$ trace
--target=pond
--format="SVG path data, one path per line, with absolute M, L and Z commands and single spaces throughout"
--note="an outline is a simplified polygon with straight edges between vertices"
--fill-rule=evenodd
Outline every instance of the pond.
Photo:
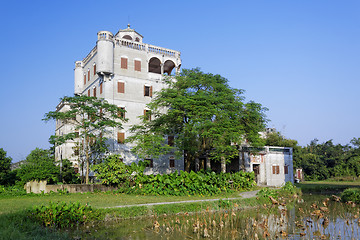
M 74 239 L 204 239 L 280 239 L 360 239 L 360 218 L 359 207 L 356 205 L 337 202 L 330 200 L 331 196 L 305 194 L 302 201 L 289 204 L 285 206 L 268 204 L 261 207 L 244 210 L 237 209 L 236 203 L 232 210 L 217 212 L 208 211 L 190 214 L 184 213 L 168 216 L 156 216 L 144 218 L 131 219 L 108 222 L 95 226 L 88 226 L 77 230 L 72 233 Z

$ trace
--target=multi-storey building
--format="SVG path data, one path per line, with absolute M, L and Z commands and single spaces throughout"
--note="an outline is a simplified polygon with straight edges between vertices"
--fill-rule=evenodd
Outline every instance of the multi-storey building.
M 143 36 L 137 32 L 128 25 L 128 28 L 118 31 L 115 35 L 108 31 L 102 31 L 98 32 L 96 45 L 82 61 L 75 61 L 75 70 L 74 91 L 75 95 L 85 95 L 101 98 L 126 110 L 125 116 L 129 121 L 123 124 L 123 129 L 111 129 L 108 139 L 109 149 L 112 153 L 117 153 L 121 154 L 125 163 L 130 163 L 137 160 L 137 157 L 131 153 L 131 144 L 124 144 L 123 142 L 130 134 L 129 129 L 131 126 L 140 122 L 139 116 L 146 114 L 148 110 L 146 106 L 151 100 L 155 93 L 165 86 L 163 79 L 164 75 L 171 75 L 179 72 L 181 64 L 180 52 L 148 44 L 143 43 Z M 152 160 L 146 172 L 163 173 L 170 172 L 174 170 L 183 170 L 184 166 L 183 159 L 175 159 L 173 155 L 168 155 L 156 160 Z M 55 155 L 57 160 L 64 159 L 70 159 L 77 167 L 77 158 L 74 153 L 74 142 L 68 142 L 60 146 L 57 146 Z M 61 135 L 72 130 L 70 124 L 65 125 L 58 121 L 56 122 L 56 134 Z M 60 103 L 57 107 L 57 111 L 66 111 L 68 107 L 66 104 Z

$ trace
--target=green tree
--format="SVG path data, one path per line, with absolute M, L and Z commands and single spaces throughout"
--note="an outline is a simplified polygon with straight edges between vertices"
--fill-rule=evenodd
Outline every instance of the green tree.
M 266 134 L 265 141 L 265 145 L 270 146 L 289 147 L 295 148 L 298 146 L 298 142 L 295 140 L 285 138 L 281 133 L 277 131 L 278 132 L 271 132 Z
M 50 183 L 55 183 L 58 181 L 59 169 L 55 164 L 54 157 L 49 150 L 46 150 L 37 148 L 31 152 L 26 158 L 25 163 L 21 164 L 19 169 L 17 173 L 23 184 L 29 181 L 34 180 L 46 180 Z
M 7 176 L 10 172 L 10 168 L 12 159 L 13 158 L 6 156 L 7 155 L 6 151 L 3 150 L 3 148 L 0 148 L 0 185 L 6 185 L 7 183 L 6 178 L 7 180 Z
M 61 99 L 61 102 L 69 107 L 68 110 L 62 111 L 52 111 L 45 114 L 44 121 L 57 120 L 72 127 L 72 130 L 66 133 L 62 136 L 55 135 L 50 137 L 50 142 L 51 142 L 57 145 L 62 144 L 70 140 L 76 140 L 77 144 L 75 149 L 78 154 L 80 166 L 86 167 L 85 180 L 87 185 L 89 182 L 89 170 L 91 164 L 96 164 L 97 162 L 108 149 L 106 142 L 106 134 L 109 128 L 113 128 L 122 129 L 122 122 L 127 121 L 122 116 L 123 109 L 119 108 L 115 105 L 109 103 L 103 99 L 99 99 L 95 97 L 81 96 L 76 95 L 72 97 L 65 97 Z
M 175 150 L 180 154 L 185 153 L 185 170 L 189 171 L 191 165 L 200 157 L 204 156 L 221 161 L 222 171 L 225 172 L 225 162 L 237 154 L 237 148 L 233 143 L 242 143 L 245 139 L 254 146 L 262 146 L 263 142 L 258 133 L 263 130 L 266 122 L 264 113 L 265 109 L 259 104 L 254 102 L 244 103 L 243 90 L 231 88 L 228 84 L 228 80 L 220 76 L 202 72 L 198 69 L 187 70 L 183 69 L 180 75 L 176 76 L 176 80 L 170 78 L 165 80 L 167 87 L 160 90 L 148 106 L 154 118 L 151 122 L 148 117 L 143 117 L 141 124 L 132 127 L 133 136 L 127 140 L 137 144 L 132 150 L 141 157 L 145 158 L 149 156 L 156 157 L 162 154 Z M 175 136 L 174 146 L 170 146 L 164 143 L 164 135 Z

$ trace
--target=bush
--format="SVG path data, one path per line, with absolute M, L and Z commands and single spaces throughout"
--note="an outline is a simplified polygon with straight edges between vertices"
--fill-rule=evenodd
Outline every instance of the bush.
M 342 194 L 341 193 L 341 198 L 343 202 L 351 201 L 356 203 L 359 204 L 360 202 L 360 189 L 356 188 L 351 188 L 344 190 Z
M 27 194 L 24 188 L 23 187 L 15 186 L 1 186 L 0 184 L 0 196 L 20 196 L 25 195 Z
M 224 192 L 232 192 L 235 190 L 239 190 L 250 189 L 255 185 L 253 173 L 242 172 L 232 173 L 224 173 L 216 174 L 215 172 L 203 171 L 196 173 L 192 171 L 188 172 L 181 171 L 180 174 L 176 172 L 170 174 L 146 175 L 140 173 L 134 176 L 133 180 L 134 182 L 134 186 L 126 186 L 128 187 L 121 190 L 126 193 L 130 193 L 152 195 L 173 195 L 177 196 L 192 195 L 212 195 Z
M 71 227 L 94 220 L 99 219 L 99 215 L 98 211 L 94 210 L 88 205 L 82 205 L 78 202 L 74 203 L 70 203 L 60 202 L 54 203 L 50 201 L 49 206 L 36 206 L 31 210 L 29 212 L 30 217 L 39 222 L 45 226 L 52 226 L 61 228 L 66 227 Z

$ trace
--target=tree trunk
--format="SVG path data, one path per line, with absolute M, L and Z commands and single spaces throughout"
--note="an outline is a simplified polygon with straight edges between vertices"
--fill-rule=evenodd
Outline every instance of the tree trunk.
M 199 171 L 199 167 L 200 163 L 199 162 L 199 158 L 197 158 L 199 157 L 195 158 L 195 172 L 198 172 Z
M 221 156 L 221 171 L 222 173 L 226 173 L 226 161 L 224 156 Z
M 206 170 L 211 170 L 211 162 L 208 156 L 206 156 Z
M 89 154 L 87 150 L 86 153 L 86 168 L 85 183 L 88 184 L 89 184 Z

